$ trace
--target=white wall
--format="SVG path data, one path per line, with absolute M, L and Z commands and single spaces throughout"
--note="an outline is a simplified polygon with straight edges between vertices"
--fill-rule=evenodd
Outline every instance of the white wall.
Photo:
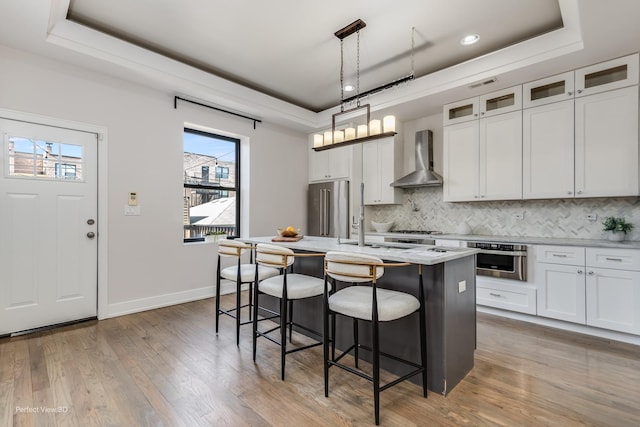
M 255 130 L 250 121 L 182 102 L 173 109 L 173 95 L 51 60 L 0 46 L 0 108 L 107 127 L 108 171 L 100 171 L 100 177 L 107 176 L 108 194 L 100 199 L 107 202 L 108 222 L 107 286 L 108 291 L 106 316 L 139 310 L 212 295 L 216 261 L 214 244 L 182 244 L 182 132 L 185 121 L 238 137 L 243 141 L 243 169 L 249 174 L 242 177 L 245 189 L 243 235 L 274 235 L 276 228 L 288 224 L 301 224 L 306 220 L 307 160 L 306 135 L 260 122 Z M 129 191 L 137 191 L 142 214 L 138 216 L 123 216 L 127 195 Z

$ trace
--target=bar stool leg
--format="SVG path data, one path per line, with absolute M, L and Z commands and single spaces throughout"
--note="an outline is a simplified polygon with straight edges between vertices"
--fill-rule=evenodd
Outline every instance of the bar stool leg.
M 289 342 L 292 343 L 292 337 L 293 317 L 293 300 L 290 300 L 289 303 L 288 307 L 289 315 Z
M 218 335 L 219 327 L 220 305 L 220 284 L 221 282 L 220 277 L 221 271 L 220 262 L 220 258 L 218 255 L 218 261 L 216 273 L 216 291 L 215 312 L 216 310 L 215 319 L 215 331 Z
M 280 309 L 280 318 L 281 348 L 281 380 L 284 380 L 285 376 L 286 345 L 287 319 L 287 309 L 288 303 L 283 294 L 283 298 L 281 298 Z M 286 287 L 286 280 L 285 285 Z
M 252 329 L 253 359 L 254 363 L 256 360 L 257 333 L 258 311 L 258 302 L 259 290 L 258 283 L 257 264 L 256 266 L 255 285 L 253 290 L 254 294 L 253 317 Z
M 328 299 L 328 295 L 326 291 L 327 283 L 327 278 L 325 275 L 325 292 L 323 296 L 323 357 L 324 389 L 325 397 L 328 397 L 329 393 L 329 388 L 328 384 L 329 380 L 329 316 Z M 332 357 L 335 358 L 335 355 Z
M 359 330 L 358 320 L 357 318 L 353 318 L 353 333 L 354 349 L 355 367 L 358 368 L 359 366 L 359 333 L 358 328 Z
M 372 333 L 373 365 L 374 412 L 375 412 L 375 424 L 379 426 L 380 398 L 380 360 L 379 341 L 379 324 L 377 318 L 371 321 L 373 330 Z
M 241 319 L 241 280 L 239 276 L 236 282 L 236 310 L 235 314 L 236 320 L 236 336 L 237 346 L 239 346 L 240 333 Z

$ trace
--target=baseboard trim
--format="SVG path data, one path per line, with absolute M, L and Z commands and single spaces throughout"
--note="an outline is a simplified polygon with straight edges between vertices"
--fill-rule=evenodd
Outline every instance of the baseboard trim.
M 118 303 L 107 305 L 107 314 L 103 319 L 121 316 L 135 313 L 189 302 L 214 297 L 215 295 L 215 286 L 208 286 L 206 287 L 180 292 L 165 294 Z M 220 290 L 222 295 L 232 293 L 236 291 L 236 283 L 228 280 L 222 280 Z M 248 285 L 244 284 L 242 290 L 248 289 Z

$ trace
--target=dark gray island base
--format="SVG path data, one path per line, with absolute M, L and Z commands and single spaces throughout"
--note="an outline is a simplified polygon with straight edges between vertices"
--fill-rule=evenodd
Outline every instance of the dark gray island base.
M 456 256 L 421 261 L 400 251 L 385 251 L 381 253 L 372 248 L 362 248 L 344 245 L 335 245 L 335 239 L 305 237 L 305 239 L 322 239 L 331 243 L 322 250 L 312 245 L 303 245 L 299 242 L 281 244 L 298 252 L 326 252 L 330 250 L 342 250 L 371 254 L 390 261 L 406 261 L 422 263 L 427 312 L 428 387 L 431 391 L 445 395 L 457 385 L 474 366 L 474 354 L 476 343 L 475 274 L 475 250 L 460 250 Z M 393 322 L 381 322 L 380 335 L 381 350 L 416 362 L 420 360 L 418 333 L 419 327 L 418 313 Z M 410 293 L 418 297 L 419 265 L 385 269 L 385 274 L 378 282 L 381 287 L 386 287 Z M 317 331 L 322 332 L 322 302 L 320 297 L 307 300 L 296 301 L 294 308 L 294 321 Z M 323 257 L 302 257 L 295 260 L 294 272 L 323 277 Z M 336 347 L 343 349 L 352 343 L 352 321 L 338 316 L 336 327 Z M 396 374 L 404 374 L 406 367 L 392 360 L 382 358 L 380 367 Z M 359 336 L 360 342 L 365 345 L 371 345 L 370 323 L 360 321 Z M 260 304 L 272 309 L 278 309 L 278 302 L 263 294 Z M 250 238 L 241 240 L 254 243 L 271 243 L 270 238 Z M 369 353 L 361 350 L 360 357 L 370 362 Z M 422 385 L 421 376 L 414 376 L 411 381 Z

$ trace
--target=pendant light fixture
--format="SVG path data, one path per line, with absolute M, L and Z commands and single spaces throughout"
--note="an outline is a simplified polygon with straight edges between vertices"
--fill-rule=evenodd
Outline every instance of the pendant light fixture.
M 331 131 L 327 131 L 322 134 L 314 134 L 313 150 L 319 151 L 337 147 L 396 135 L 396 121 L 393 115 L 384 116 L 382 120 L 377 119 L 371 120 L 370 104 L 360 105 L 360 98 L 395 86 L 413 79 L 413 52 L 414 48 L 413 33 L 416 29 L 412 29 L 412 70 L 410 75 L 368 91 L 364 94 L 360 94 L 360 30 L 367 26 L 364 21 L 358 19 L 335 33 L 336 37 L 340 39 L 340 50 L 341 54 L 340 69 L 340 85 L 341 89 L 340 112 L 333 114 Z M 344 82 L 344 39 L 355 33 L 357 37 L 356 54 L 356 76 L 355 95 L 346 100 L 344 96 L 345 87 Z M 342 115 L 354 113 L 359 110 L 366 110 L 366 124 L 362 124 L 355 127 L 348 127 L 343 130 L 336 130 L 336 118 Z M 355 108 L 345 109 L 345 104 L 354 100 L 356 104 Z

